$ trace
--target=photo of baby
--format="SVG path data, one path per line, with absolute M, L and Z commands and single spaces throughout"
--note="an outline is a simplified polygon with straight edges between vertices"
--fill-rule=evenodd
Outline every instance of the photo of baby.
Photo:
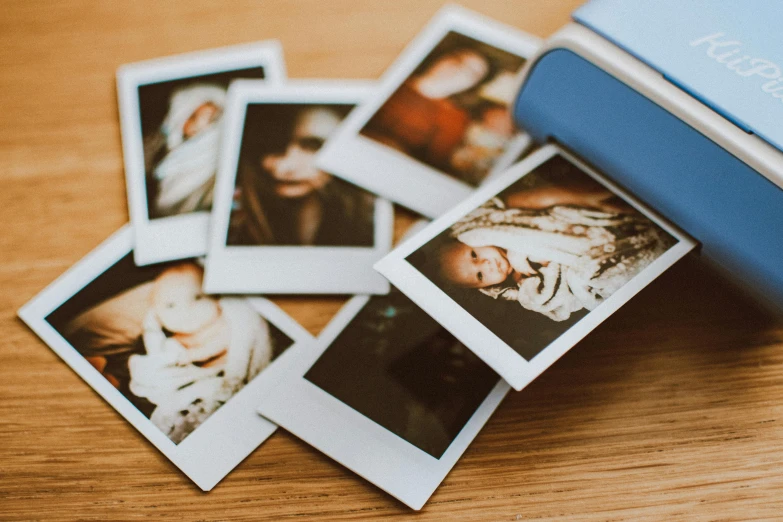
M 228 246 L 280 245 L 343 246 L 373 247 L 374 242 L 374 195 L 317 168 L 313 162 L 316 153 L 352 108 L 353 104 L 275 103 L 250 103 L 247 109 L 237 170 L 236 182 L 226 241 Z
M 498 375 L 397 289 L 393 288 L 389 295 L 372 297 L 306 373 L 304 378 L 347 405 L 435 458 L 440 458 L 499 380 Z
M 138 87 L 140 119 L 143 142 L 145 177 L 149 220 L 211 209 L 220 138 L 220 125 L 226 99 L 226 93 L 229 83 L 236 79 L 264 79 L 264 67 L 245 69 L 142 85 Z
M 530 360 L 551 342 L 620 289 L 674 245 L 678 240 L 562 155 L 553 155 L 530 172 L 463 217 L 408 256 L 406 260 L 462 307 L 524 358 Z
M 443 38 L 361 129 L 360 134 L 405 154 L 411 158 L 473 186 L 481 183 L 510 143 L 519 133 L 513 125 L 509 107 L 514 93 L 514 79 L 526 59 L 451 30 Z
M 182 441 L 293 343 L 292 339 L 262 317 L 246 300 L 204 295 L 201 290 L 203 270 L 196 262 L 186 261 L 136 268 L 129 253 L 46 317 L 46 321 L 123 395 L 175 444 Z

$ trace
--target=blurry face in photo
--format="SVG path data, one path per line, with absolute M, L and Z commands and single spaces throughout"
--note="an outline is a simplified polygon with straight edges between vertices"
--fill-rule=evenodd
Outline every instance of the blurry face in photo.
M 444 98 L 467 90 L 477 85 L 489 73 L 489 64 L 486 58 L 476 51 L 468 48 L 464 48 L 453 51 L 439 58 L 418 78 L 416 83 L 419 91 L 425 96 L 433 98 Z
M 221 312 L 217 300 L 202 293 L 201 288 L 202 275 L 200 269 L 194 265 L 190 264 L 168 270 L 156 279 L 153 287 L 152 298 L 152 306 L 162 326 L 171 332 L 191 334 L 216 321 Z
M 224 113 L 228 85 L 239 78 L 260 80 L 264 78 L 264 67 L 254 67 L 246 69 L 232 70 L 138 85 L 138 98 L 143 154 L 147 212 L 149 220 L 211 210 L 214 181 L 220 149 L 221 121 Z
M 293 200 L 305 197 L 322 188 L 332 179 L 330 175 L 315 167 L 314 162 L 315 155 L 329 135 L 340 123 L 340 116 L 327 108 L 313 108 L 305 111 L 299 116 L 289 143 L 282 153 L 267 154 L 261 158 L 262 170 L 272 179 L 273 192 L 280 198 Z
M 183 125 L 183 135 L 185 139 L 189 139 L 205 129 L 219 118 L 223 110 L 212 102 L 206 102 L 198 107 L 189 117 Z
M 373 214 L 374 200 L 372 195 L 318 168 L 314 163 L 317 153 L 355 104 L 329 102 L 315 103 L 308 102 L 248 103 L 240 147 L 240 152 L 226 244 L 240 246 L 261 245 L 368 246 L 373 244 L 374 230 Z

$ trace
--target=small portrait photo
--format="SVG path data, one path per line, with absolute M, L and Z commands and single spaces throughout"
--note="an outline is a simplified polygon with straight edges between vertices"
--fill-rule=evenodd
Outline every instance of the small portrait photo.
M 123 66 L 118 72 L 127 173 L 132 219 L 137 226 L 165 227 L 167 221 L 173 228 L 186 217 L 205 220 L 212 207 L 222 125 L 228 86 L 237 79 L 249 79 L 275 82 L 281 78 L 282 68 L 275 58 L 275 46 L 267 43 L 208 51 Z M 182 256 L 164 244 L 158 247 L 158 254 L 148 256 L 155 262 L 175 259 Z M 203 255 L 206 242 L 206 229 L 199 238 L 202 252 L 188 252 L 192 255 Z
M 641 275 L 660 272 L 664 265 L 656 262 L 679 245 L 675 258 L 690 250 L 692 243 L 636 205 L 626 196 L 602 182 L 586 168 L 550 146 L 536 155 L 533 167 L 527 162 L 508 172 L 503 189 L 473 199 L 467 212 L 460 211 L 449 225 L 404 256 L 404 261 L 437 289 L 439 293 L 526 361 L 535 361 L 538 355 L 574 328 L 584 329 L 584 319 L 597 311 L 611 313 L 604 304 L 621 291 L 626 300 L 643 287 Z
M 139 100 L 145 164 L 145 178 L 149 220 L 194 212 L 211 210 L 219 148 L 220 130 L 228 85 L 237 78 L 264 79 L 264 67 L 256 67 L 250 69 L 226 72 L 139 86 Z
M 249 104 L 247 109 L 226 244 L 230 246 L 276 245 L 281 246 L 343 246 L 372 247 L 374 243 L 374 195 L 314 166 L 313 157 L 355 104 L 276 103 L 272 104 Z
M 314 160 L 316 153 L 338 128 L 344 118 L 370 91 L 370 82 L 332 81 L 293 81 L 278 87 L 251 82 L 236 82 L 230 90 L 231 106 L 226 117 L 225 154 L 219 170 L 205 283 L 207 291 L 221 293 L 388 293 L 388 283 L 372 269 L 372 264 L 390 249 L 392 218 L 391 205 L 367 191 L 316 166 Z
M 402 293 L 393 288 L 387 296 L 357 296 L 347 304 L 326 328 L 315 347 L 284 380 L 286 384 L 265 395 L 259 406 L 260 412 L 337 461 L 358 473 L 416 510 L 426 501 L 476 435 L 509 389 L 493 370 Z
M 132 233 L 126 226 L 23 308 L 19 316 L 86 381 L 203 489 L 209 489 L 273 432 L 276 426 L 257 417 L 253 410 L 258 393 L 273 384 L 264 380 L 265 370 L 275 364 L 282 355 L 299 341 L 311 339 L 297 324 L 268 300 L 205 295 L 202 290 L 203 267 L 194 259 L 137 267 L 132 258 Z M 230 435 L 240 429 L 242 437 Z
M 440 12 L 386 72 L 375 95 L 352 112 L 342 129 L 327 145 L 316 160 L 318 165 L 427 217 L 435 218 L 469 195 L 476 187 L 511 165 L 512 161 L 530 145 L 530 137 L 513 122 L 511 108 L 517 89 L 517 77 L 528 59 L 537 49 L 539 42 L 536 38 L 460 7 L 446 6 Z
M 510 108 L 515 92 L 515 79 L 525 62 L 524 58 L 457 32 L 450 31 L 432 50 L 412 73 L 384 103 L 359 132 L 364 136 L 403 153 L 412 158 L 474 187 L 482 182 L 513 140 L 520 132 L 513 123 Z

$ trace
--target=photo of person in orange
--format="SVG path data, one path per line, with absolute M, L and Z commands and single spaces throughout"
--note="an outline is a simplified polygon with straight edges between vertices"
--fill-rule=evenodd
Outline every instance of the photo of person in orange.
M 509 105 L 513 91 L 513 76 L 523 65 L 524 59 L 451 31 L 432 51 L 371 118 L 361 131 L 362 135 L 405 154 L 434 168 L 472 185 L 480 183 L 517 132 L 513 127 L 509 111 Z

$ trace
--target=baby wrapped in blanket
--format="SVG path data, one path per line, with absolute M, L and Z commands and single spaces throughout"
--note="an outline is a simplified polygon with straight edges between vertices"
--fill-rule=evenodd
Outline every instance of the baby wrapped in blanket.
M 197 266 L 189 263 L 167 269 L 155 279 L 151 299 L 151 308 L 145 317 L 143 339 L 147 355 L 134 355 L 129 359 L 130 389 L 136 396 L 145 398 L 156 406 L 150 418 L 175 444 L 183 439 L 271 362 L 272 350 L 268 324 L 244 300 L 228 298 L 215 299 L 201 293 L 202 270 Z
M 472 287 L 493 298 L 516 301 L 526 309 L 540 313 L 556 321 L 567 320 L 573 312 L 584 309 L 592 310 L 650 264 L 675 242 L 672 238 L 646 217 L 629 207 L 627 212 L 574 205 L 554 205 L 543 208 L 509 208 L 498 198 L 494 198 L 452 225 L 450 235 L 455 241 L 441 249 L 439 262 L 442 274 L 447 281 L 466 287 Z
M 149 202 L 152 217 L 161 217 L 211 209 L 219 149 L 220 126 L 227 90 L 220 86 L 209 84 L 194 84 L 178 89 L 172 94 L 168 112 L 158 132 L 145 139 L 145 160 L 147 172 L 151 174 L 150 182 L 156 184 L 156 197 Z

